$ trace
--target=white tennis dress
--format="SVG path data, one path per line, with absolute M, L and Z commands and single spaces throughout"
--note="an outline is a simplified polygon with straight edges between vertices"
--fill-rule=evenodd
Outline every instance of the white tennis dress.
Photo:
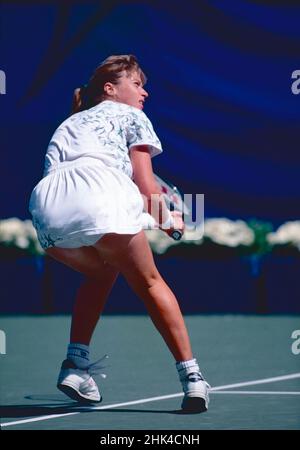
M 30 198 L 29 209 L 41 245 L 45 250 L 49 247 L 76 248 L 83 246 L 92 245 L 106 233 L 135 234 L 142 229 L 143 200 L 137 185 L 132 181 L 133 171 L 129 156 L 130 148 L 136 145 L 149 145 L 151 158 L 162 152 L 161 144 L 150 121 L 142 110 L 122 103 L 106 100 L 92 108 L 72 115 L 58 127 L 50 141 L 45 158 L 45 165 L 43 177 L 33 190 Z

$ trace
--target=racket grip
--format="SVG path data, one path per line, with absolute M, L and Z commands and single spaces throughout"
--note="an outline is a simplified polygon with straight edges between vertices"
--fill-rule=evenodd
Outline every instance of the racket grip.
M 151 215 L 147 213 L 143 213 L 142 219 L 143 225 L 143 229 L 158 229 L 158 225 L 157 225 L 155 220 Z M 170 237 L 176 241 L 179 241 L 182 237 L 183 233 L 179 230 L 173 230 L 171 234 L 169 234 Z
M 183 233 L 182 232 L 178 230 L 174 230 L 171 234 L 172 239 L 176 240 L 174 241 L 179 241 L 182 237 Z

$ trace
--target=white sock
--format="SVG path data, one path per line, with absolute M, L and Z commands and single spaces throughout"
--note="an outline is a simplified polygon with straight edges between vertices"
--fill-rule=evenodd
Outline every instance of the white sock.
M 87 368 L 89 364 L 89 346 L 85 345 L 86 344 L 74 343 L 70 343 L 68 346 L 67 355 L 67 359 L 71 360 L 78 368 L 83 369 Z
M 196 359 L 194 358 L 195 359 L 185 361 L 177 362 L 176 365 L 177 370 L 180 378 L 184 376 L 189 373 L 195 372 L 199 372 L 201 374 L 198 364 Z

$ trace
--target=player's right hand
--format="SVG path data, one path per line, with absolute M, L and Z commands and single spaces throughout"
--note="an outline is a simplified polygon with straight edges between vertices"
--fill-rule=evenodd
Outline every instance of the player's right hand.
M 183 220 L 182 213 L 179 211 L 171 211 L 170 213 L 172 217 L 174 222 L 171 228 L 164 230 L 170 237 L 172 237 L 172 233 L 176 230 L 181 232 L 183 234 L 185 229 L 185 225 Z

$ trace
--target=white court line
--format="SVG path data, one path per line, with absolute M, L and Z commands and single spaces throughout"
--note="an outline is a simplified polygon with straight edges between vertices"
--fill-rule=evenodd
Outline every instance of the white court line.
M 247 395 L 251 394 L 256 395 L 300 395 L 300 391 L 233 391 L 229 390 L 231 391 L 214 391 L 211 393 L 216 394 L 243 394 Z
M 210 388 L 212 392 L 216 391 L 220 391 L 225 389 L 246 386 L 269 383 L 273 382 L 293 379 L 300 378 L 300 372 L 292 374 L 268 378 L 225 385 Z M 179 397 L 183 396 L 183 392 L 180 393 L 148 398 L 127 402 L 108 405 L 104 406 L 94 407 L 81 407 L 82 412 L 99 410 L 103 410 L 117 408 L 123 406 L 127 406 L 140 404 L 155 401 Z M 48 415 L 27 419 L 10 422 L 1 423 L 1 427 L 11 426 L 16 425 L 46 420 L 80 414 L 81 411 L 76 411 L 76 412 Z
M 262 384 L 285 380 L 292 379 L 300 378 L 300 373 L 295 373 L 293 374 L 287 375 L 268 378 L 251 381 L 243 382 L 239 383 L 231 384 L 215 387 L 214 386 L 211 390 L 213 391 L 222 390 L 230 388 L 234 388 L 238 387 Z

